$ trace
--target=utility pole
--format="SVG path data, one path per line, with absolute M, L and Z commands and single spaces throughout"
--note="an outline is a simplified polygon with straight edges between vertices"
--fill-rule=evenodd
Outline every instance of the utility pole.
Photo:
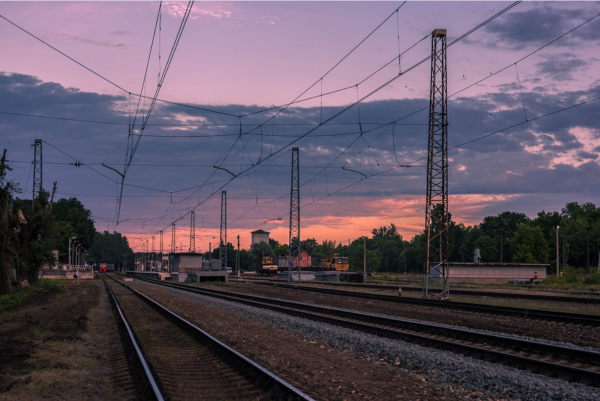
M 38 199 L 41 199 L 43 181 L 42 180 L 42 139 L 35 139 L 33 146 L 34 146 L 33 186 L 32 193 L 32 210 L 35 211 L 35 204 L 36 194 Z
M 221 216 L 220 237 L 220 241 L 219 256 L 221 263 L 221 270 L 225 270 L 227 266 L 227 212 L 226 191 L 221 191 Z
M 195 253 L 195 212 L 191 210 L 190 229 L 190 246 L 189 251 L 193 253 Z
M 501 239 L 500 256 L 500 263 L 503 263 L 503 229 L 500 229 Z
M 366 241 L 366 237 L 367 236 L 363 237 L 363 282 L 366 282 L 366 272 L 367 260 Z
M 427 184 L 425 216 L 425 250 L 422 294 L 422 298 L 428 298 L 430 284 L 436 284 L 441 285 L 441 292 L 434 295 L 442 299 L 449 299 L 449 278 L 448 191 L 448 141 L 447 88 L 446 29 L 437 29 L 432 32 L 431 68 L 428 147 L 427 168 Z
M 160 269 L 162 272 L 163 268 L 163 232 L 162 230 L 159 232 L 160 236 L 160 248 L 159 252 L 160 256 Z
M 175 253 L 176 245 L 176 234 L 175 236 L 176 227 L 175 223 L 172 223 L 172 230 L 171 249 L 171 253 Z
M 238 278 L 239 278 L 241 273 L 240 272 L 241 265 L 240 256 L 240 237 L 241 236 L 237 235 L 237 244 L 236 263 L 236 269 Z
M 172 233 L 171 248 L 171 252 L 169 256 L 168 269 L 169 272 L 172 272 L 174 259 L 174 256 L 176 248 L 176 228 L 175 223 L 172 223 Z
M 560 271 L 559 262 L 560 261 L 559 254 L 559 225 L 557 225 L 556 228 L 556 273 L 557 279 L 559 276 L 559 269 Z
M 289 248 L 288 271 L 288 282 L 292 281 L 291 276 L 291 266 L 293 257 L 297 255 L 298 282 L 301 282 L 300 256 L 300 250 L 301 246 L 300 239 L 300 195 L 299 172 L 299 147 L 293 147 L 292 150 L 291 171 L 290 214 L 289 237 Z

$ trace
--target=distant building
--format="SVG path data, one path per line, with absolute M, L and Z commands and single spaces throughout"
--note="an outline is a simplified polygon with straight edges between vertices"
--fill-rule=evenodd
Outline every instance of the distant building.
M 300 268 L 306 268 L 312 265 L 312 257 L 305 251 L 301 251 L 300 256 Z M 282 268 L 287 268 L 289 263 L 288 261 L 289 257 L 288 255 L 278 256 L 279 259 L 278 266 Z M 294 256 L 292 259 L 292 267 L 298 266 L 298 256 Z
M 169 254 L 171 261 L 171 272 L 184 272 L 188 270 L 202 270 L 202 254 L 189 252 L 187 253 L 173 253 Z
M 261 242 L 269 243 L 269 232 L 267 232 L 263 230 L 258 230 L 251 232 L 252 237 L 251 244 L 257 244 Z

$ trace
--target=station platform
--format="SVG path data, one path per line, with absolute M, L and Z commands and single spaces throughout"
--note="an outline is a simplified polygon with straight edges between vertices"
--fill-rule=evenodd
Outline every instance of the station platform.
M 170 279 L 172 276 L 172 274 L 168 272 L 155 272 L 149 271 L 145 272 L 139 271 L 127 271 L 126 274 L 129 278 L 130 277 L 149 278 L 161 280 Z
M 194 282 L 217 281 L 228 282 L 229 276 L 229 272 L 222 270 L 215 270 L 211 271 L 207 270 L 185 270 L 171 273 L 171 277 L 174 281 L 183 282 Z

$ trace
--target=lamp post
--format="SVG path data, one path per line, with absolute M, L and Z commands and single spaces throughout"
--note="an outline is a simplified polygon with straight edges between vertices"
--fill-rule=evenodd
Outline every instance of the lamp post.
M 78 244 L 76 248 L 76 265 L 79 270 L 80 258 L 80 248 L 83 246 L 80 244 Z
M 72 239 L 74 239 L 77 237 L 71 237 L 69 238 L 68 251 L 68 260 L 69 258 L 68 265 L 68 269 L 71 270 L 71 255 L 72 257 L 71 248 L 71 243 Z

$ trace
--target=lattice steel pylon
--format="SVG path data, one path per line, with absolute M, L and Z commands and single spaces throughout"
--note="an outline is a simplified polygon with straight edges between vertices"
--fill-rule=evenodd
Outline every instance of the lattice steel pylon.
M 33 178 L 32 201 L 32 207 L 35 212 L 35 203 L 36 195 L 39 200 L 41 198 L 42 190 L 42 165 L 43 167 L 42 158 L 42 139 L 35 139 L 33 146 L 34 146 L 34 155 Z
M 171 253 L 175 253 L 176 249 L 176 227 L 175 223 L 172 223 L 172 230 L 171 249 Z
M 448 205 L 448 147 L 447 90 L 446 29 L 437 29 L 432 32 L 431 74 L 430 93 L 429 124 L 427 171 L 427 182 L 425 232 L 425 252 L 422 297 L 427 298 L 431 295 L 443 299 L 449 299 L 449 249 L 448 226 L 449 222 Z M 440 293 L 429 294 L 434 289 Z
M 291 274 L 292 262 L 297 257 L 298 282 L 301 276 L 300 271 L 300 219 L 300 195 L 299 172 L 299 147 L 292 147 L 291 182 L 290 209 L 289 242 L 288 275 L 288 281 L 292 280 Z
M 221 267 L 223 271 L 227 266 L 227 212 L 226 191 L 221 191 L 221 216 L 220 235 L 220 239 L 219 258 L 221 262 Z
M 195 252 L 195 212 L 191 210 L 190 225 L 190 246 L 189 251 L 191 252 Z
M 160 233 L 160 251 L 159 249 L 160 257 L 160 269 L 162 272 L 163 268 L 163 232 L 162 230 L 158 233 Z

